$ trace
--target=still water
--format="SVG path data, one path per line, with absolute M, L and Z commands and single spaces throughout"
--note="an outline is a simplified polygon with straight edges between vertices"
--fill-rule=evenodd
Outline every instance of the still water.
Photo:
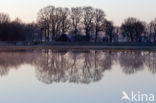
M 66 50 L 48 49 L 46 50 L 17 51 L 0 51 L 0 103 L 134 103 L 131 101 L 125 100 L 121 100 L 122 95 L 123 96 L 122 92 L 125 91 L 129 96 L 132 91 L 138 94 L 137 97 L 143 93 L 156 95 L 156 51 L 142 51 L 132 50 L 134 51 L 126 50 Z M 149 103 L 149 101 L 144 101 L 141 103 Z M 151 103 L 156 103 L 155 101 Z

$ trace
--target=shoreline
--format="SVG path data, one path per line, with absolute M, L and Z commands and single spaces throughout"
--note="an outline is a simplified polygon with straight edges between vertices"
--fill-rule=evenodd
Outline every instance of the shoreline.
M 156 43 L 87 43 L 89 42 L 85 43 L 81 43 L 65 42 L 58 42 L 56 43 L 44 43 L 33 45 L 8 45 L 6 44 L 0 45 L 0 50 L 29 50 L 34 49 L 32 50 L 37 49 L 91 49 L 100 50 L 107 49 L 105 50 L 110 49 L 123 50 L 152 50 L 156 51 Z

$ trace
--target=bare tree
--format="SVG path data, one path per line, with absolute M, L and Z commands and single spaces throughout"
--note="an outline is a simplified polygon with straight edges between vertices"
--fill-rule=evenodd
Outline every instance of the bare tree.
M 123 34 L 127 36 L 129 38 L 131 38 L 129 39 L 133 42 L 136 41 L 140 41 L 140 37 L 143 32 L 144 32 L 145 28 L 143 22 L 140 21 L 135 18 L 130 18 L 126 19 L 124 23 L 123 23 L 121 27 Z
M 149 33 L 151 37 L 153 36 L 154 37 L 154 41 L 156 41 L 156 17 L 154 20 L 150 22 L 148 29 Z
M 72 27 L 74 30 L 75 38 L 75 40 L 78 32 L 78 28 L 81 22 L 82 18 L 82 8 L 80 7 L 76 7 L 74 8 L 75 7 L 71 8 L 71 15 Z
M 48 40 L 49 42 L 50 36 L 50 20 L 51 18 L 50 17 L 52 16 L 53 10 L 56 8 L 53 6 L 48 6 L 44 8 L 39 11 L 38 16 L 38 22 L 39 26 L 44 32 L 44 33 L 46 40 Z
M 91 7 L 84 7 L 83 10 L 83 18 L 84 18 L 83 22 L 85 27 L 84 27 L 86 34 L 86 40 L 89 41 L 90 40 L 90 36 L 91 32 L 93 29 L 94 22 L 93 21 L 95 16 L 95 12 L 93 8 Z
M 108 37 L 109 35 L 109 42 L 112 42 L 113 36 L 113 32 L 114 28 L 113 23 L 112 21 L 104 20 L 103 24 L 102 25 L 103 30 Z
M 103 10 L 99 9 L 95 9 L 95 41 L 97 41 L 98 33 L 103 30 L 102 29 L 101 26 L 102 28 L 102 24 L 105 18 L 105 14 Z
M 154 20 L 150 22 L 149 27 L 151 28 L 149 28 L 151 33 L 156 33 L 156 17 Z
M 66 34 L 66 33 L 68 30 L 70 26 L 70 22 L 69 18 L 70 12 L 68 8 L 60 8 L 62 7 L 58 8 L 60 21 L 60 28 L 61 32 L 60 30 L 61 34 L 62 35 Z
M 52 40 L 54 40 L 58 37 L 56 36 L 59 35 L 59 30 L 61 21 L 60 18 L 59 13 L 60 15 L 58 8 L 55 8 L 52 12 L 51 16 L 50 17 L 51 28 L 52 36 Z
M 6 23 L 10 22 L 10 18 L 8 14 L 2 13 L 0 13 L 0 24 Z

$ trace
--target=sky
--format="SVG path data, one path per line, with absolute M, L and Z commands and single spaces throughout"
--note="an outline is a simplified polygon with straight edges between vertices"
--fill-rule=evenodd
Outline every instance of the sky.
M 27 23 L 34 22 L 36 21 L 37 16 L 37 12 L 42 8 L 49 5 L 53 5 L 57 7 L 67 7 L 86 6 L 93 6 L 93 7 L 102 9 L 105 11 L 106 17 L 108 20 L 112 20 L 114 23 L 114 24 L 119 26 L 127 17 L 135 17 L 143 21 L 149 22 L 155 18 L 156 18 L 156 0 L 1 0 L 0 3 L 0 12 L 8 13 L 13 21 L 16 17 L 18 17 L 23 21 Z

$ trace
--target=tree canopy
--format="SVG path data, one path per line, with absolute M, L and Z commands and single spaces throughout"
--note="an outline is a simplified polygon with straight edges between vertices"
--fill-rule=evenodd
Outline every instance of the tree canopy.
M 106 19 L 106 15 L 104 11 L 103 10 L 98 8 L 94 8 L 90 6 L 82 7 L 73 7 L 69 8 L 65 7 L 57 7 L 50 5 L 39 10 L 38 14 L 37 15 L 37 22 L 33 23 L 29 23 L 27 24 L 18 18 L 12 21 L 9 15 L 4 13 L 0 13 L 0 41 L 39 41 L 52 42 L 64 40 L 65 41 L 73 41 L 78 42 L 82 41 L 89 42 L 100 42 L 104 41 L 109 42 L 115 42 L 119 41 L 128 42 L 155 42 L 156 40 L 156 19 L 153 20 L 148 24 L 143 21 L 139 20 L 138 19 L 133 17 L 129 17 L 124 21 L 120 27 L 113 24 L 113 21 L 109 20 Z

